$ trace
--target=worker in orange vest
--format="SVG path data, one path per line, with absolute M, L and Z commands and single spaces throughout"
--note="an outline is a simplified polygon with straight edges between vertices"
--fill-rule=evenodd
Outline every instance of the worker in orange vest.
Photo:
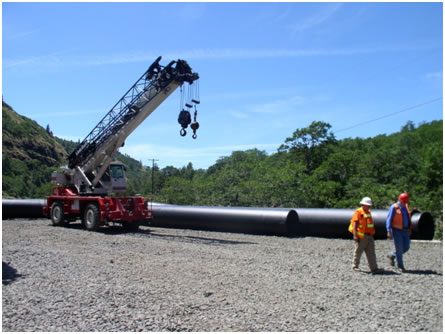
M 399 195 L 399 201 L 391 206 L 388 213 L 386 221 L 387 236 L 389 240 L 394 240 L 395 249 L 388 257 L 392 266 L 395 266 L 395 258 L 397 261 L 397 266 L 399 271 L 406 272 L 403 261 L 403 254 L 409 250 L 410 246 L 410 237 L 412 233 L 412 229 L 411 214 L 408 205 L 409 201 L 409 197 L 407 193 L 403 193 Z
M 384 271 L 377 267 L 374 238 L 375 232 L 374 222 L 373 221 L 370 208 L 373 204 L 371 198 L 365 197 L 360 201 L 361 207 L 356 210 L 353 215 L 350 222 L 349 231 L 353 234 L 353 238 L 355 243 L 355 248 L 353 260 L 353 270 L 359 270 L 359 265 L 361 256 L 364 250 L 372 274 L 381 273 Z

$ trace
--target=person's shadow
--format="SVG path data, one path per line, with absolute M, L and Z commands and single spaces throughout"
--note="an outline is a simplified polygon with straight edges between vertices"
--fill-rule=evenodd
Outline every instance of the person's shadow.
M 403 273 L 399 271 L 389 270 L 384 269 L 381 273 L 376 273 L 371 275 L 400 275 L 404 274 L 423 275 L 435 275 L 442 276 L 442 273 L 438 273 L 437 271 L 431 270 L 406 270 Z
M 432 270 L 406 270 L 403 273 L 398 271 L 388 270 L 384 269 L 382 272 L 378 273 L 374 273 L 373 275 L 397 275 L 406 274 L 425 275 L 435 275 L 442 276 L 442 273 L 437 272 Z
M 10 266 L 9 263 L 2 261 L 2 283 L 3 285 L 7 285 L 11 283 L 17 279 L 17 278 L 23 276 L 19 274 L 18 274 L 16 269 Z
M 442 276 L 442 273 L 439 273 L 435 271 L 431 270 L 407 270 L 404 272 L 409 274 L 424 275 L 437 275 Z

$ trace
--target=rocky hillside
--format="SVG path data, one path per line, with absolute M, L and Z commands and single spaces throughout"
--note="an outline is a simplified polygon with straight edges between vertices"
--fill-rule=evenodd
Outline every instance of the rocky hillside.
M 57 166 L 67 157 L 67 153 L 64 147 L 49 133 L 36 122 L 24 116 L 18 114 L 7 104 L 3 101 L 2 108 L 2 149 L 3 157 L 7 157 L 10 159 L 16 159 L 24 161 L 29 160 L 36 160 L 46 167 Z
M 53 136 L 50 130 L 44 128 L 36 122 L 15 112 L 7 103 L 3 102 L 2 107 L 2 164 L 3 168 L 2 179 L 2 196 L 12 198 L 42 198 L 49 195 L 53 186 L 50 182 L 51 173 L 59 167 L 66 164 L 67 158 L 77 145 L 77 143 L 61 139 Z M 142 168 L 141 164 L 128 156 L 124 156 L 118 153 L 116 159 L 121 161 L 127 165 L 128 176 L 137 177 Z

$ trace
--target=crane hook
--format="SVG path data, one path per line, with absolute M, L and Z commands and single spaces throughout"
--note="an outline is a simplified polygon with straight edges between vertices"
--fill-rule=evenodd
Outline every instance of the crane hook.
M 197 113 L 196 104 L 195 106 L 194 119 L 190 126 L 193 131 L 193 133 L 192 138 L 195 139 L 197 138 L 196 132 L 199 127 L 199 124 L 196 119 L 197 119 Z
M 191 117 L 190 112 L 184 109 L 180 112 L 180 113 L 178 117 L 178 123 L 181 125 L 182 129 L 180 130 L 180 134 L 181 136 L 185 136 L 187 132 L 185 130 L 191 122 Z
M 190 126 L 193 131 L 193 133 L 192 138 L 195 139 L 197 138 L 196 132 L 199 127 L 199 123 L 195 119 L 191 124 Z

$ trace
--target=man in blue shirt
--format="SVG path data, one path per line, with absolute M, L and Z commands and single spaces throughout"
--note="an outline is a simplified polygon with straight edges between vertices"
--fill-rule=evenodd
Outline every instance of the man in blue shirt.
M 398 268 L 401 272 L 405 272 L 405 268 L 403 262 L 403 254 L 409 250 L 410 246 L 410 238 L 412 230 L 411 218 L 408 206 L 409 198 L 408 194 L 402 193 L 399 197 L 399 201 L 391 206 L 388 213 L 386 221 L 386 226 L 388 239 L 394 240 L 395 250 L 388 256 L 391 264 L 394 267 L 396 258 Z

